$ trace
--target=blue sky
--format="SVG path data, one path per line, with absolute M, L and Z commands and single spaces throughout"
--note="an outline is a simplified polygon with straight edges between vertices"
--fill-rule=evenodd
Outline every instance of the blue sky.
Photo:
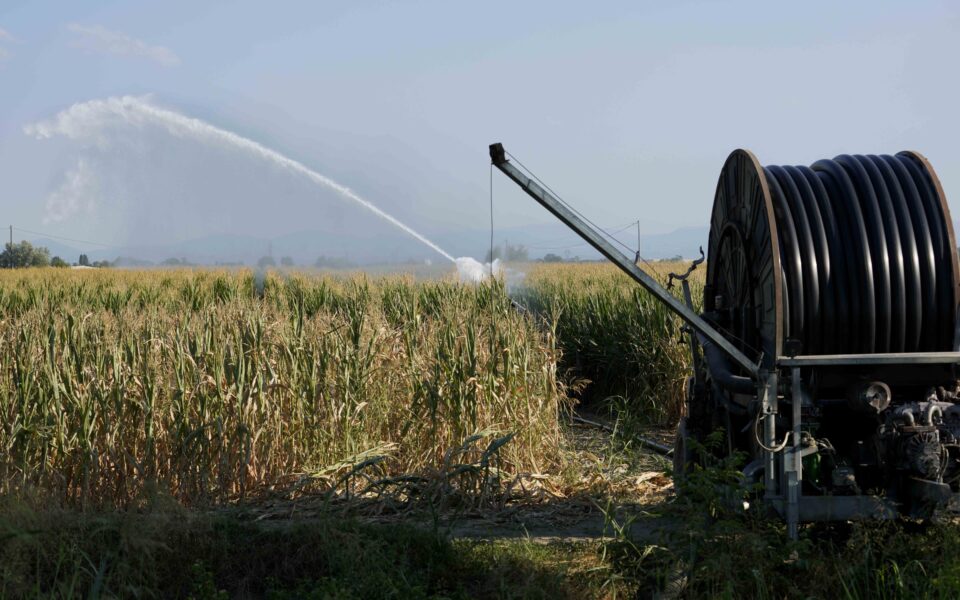
M 960 214 L 960 131 L 957 109 L 960 8 L 948 2 L 736 2 L 481 2 L 34 2 L 3 0 L 0 20 L 0 215 L 22 228 L 120 244 L 228 233 L 276 236 L 312 228 L 332 219 L 354 229 L 375 217 L 343 216 L 333 205 L 343 200 L 279 173 L 272 166 L 148 128 L 109 149 L 69 139 L 38 140 L 24 133 L 25 125 L 46 120 L 77 102 L 131 95 L 255 139 L 343 183 L 421 231 L 451 244 L 453 254 L 480 254 L 469 239 L 488 222 L 488 144 L 498 140 L 597 222 L 614 225 L 640 218 L 645 234 L 706 224 L 719 168 L 732 148 L 748 147 L 766 164 L 805 163 L 842 153 L 888 153 L 911 148 L 927 154 L 939 172 L 955 214 Z M 498 225 L 536 229 L 553 219 L 501 178 L 495 182 Z M 84 156 L 99 181 L 75 216 L 51 221 L 48 204 Z

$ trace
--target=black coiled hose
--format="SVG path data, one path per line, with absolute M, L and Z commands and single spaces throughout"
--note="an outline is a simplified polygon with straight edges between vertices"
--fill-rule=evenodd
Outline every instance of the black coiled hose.
M 764 167 L 776 222 L 783 282 L 783 338 L 800 340 L 803 354 L 873 353 L 953 350 L 957 303 L 955 273 L 956 257 L 949 215 L 939 196 L 938 185 L 921 158 L 909 152 L 892 156 L 841 155 L 832 160 L 821 160 L 809 167 Z

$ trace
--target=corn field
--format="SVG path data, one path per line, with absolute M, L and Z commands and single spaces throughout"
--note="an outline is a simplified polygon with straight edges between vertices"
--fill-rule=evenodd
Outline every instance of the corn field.
M 125 506 L 155 486 L 187 505 L 217 504 L 308 481 L 330 485 L 338 472 L 376 461 L 383 476 L 431 473 L 449 467 L 452 451 L 475 459 L 495 441 L 498 474 L 556 474 L 564 461 L 560 415 L 572 405 L 567 391 L 587 380 L 591 396 L 615 396 L 648 422 L 670 423 L 678 411 L 687 361 L 686 347 L 678 344 L 678 323 L 661 305 L 609 265 L 542 265 L 531 268 L 523 290 L 513 293 L 531 312 L 517 312 L 502 284 L 464 286 L 451 281 L 418 281 L 400 276 L 267 275 L 261 282 L 249 272 L 171 270 L 75 272 L 51 269 L 1 272 L 0 280 L 0 494 L 37 493 L 68 505 Z
M 186 505 L 223 502 L 306 477 L 328 474 L 372 456 L 382 459 L 387 474 L 420 473 L 439 468 L 450 450 L 477 436 L 514 435 L 498 449 L 499 468 L 508 473 L 553 471 L 560 461 L 559 418 L 567 399 L 556 372 L 558 353 L 552 335 L 515 310 L 501 285 L 463 286 L 447 281 L 417 282 L 398 277 L 377 279 L 270 275 L 260 284 L 251 273 L 171 271 L 132 272 L 71 272 L 43 269 L 0 273 L 0 493 L 40 493 L 70 505 L 129 505 L 150 486 L 159 486 Z
M 526 288 L 519 293 L 520 301 L 537 314 L 544 315 L 551 323 L 562 352 L 561 370 L 568 378 L 585 380 L 581 396 L 594 403 L 609 400 L 612 408 L 642 422 L 669 426 L 676 424 L 682 405 L 684 381 L 689 374 L 690 355 L 688 346 L 681 342 L 680 321 L 660 302 L 611 264 L 543 264 L 532 269 L 525 279 Z M 671 271 L 683 273 L 689 264 L 674 262 L 658 262 L 641 266 L 664 286 Z M 701 266 L 690 276 L 691 296 L 699 312 L 702 299 L 705 267 Z M 677 283 L 672 290 L 680 297 L 680 287 Z

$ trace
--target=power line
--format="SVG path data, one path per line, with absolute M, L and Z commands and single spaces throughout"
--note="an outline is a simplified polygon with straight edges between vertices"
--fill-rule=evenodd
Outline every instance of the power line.
M 587 242 L 582 242 L 574 244 L 561 246 L 530 246 L 528 245 L 524 247 L 531 250 L 564 250 L 568 249 L 577 248 L 589 245 Z
M 534 250 L 559 250 L 585 246 L 590 244 L 582 241 L 569 244 L 558 244 L 573 239 L 580 239 L 572 232 L 562 237 L 545 240 L 538 240 L 535 245 L 525 245 L 526 248 Z M 637 225 L 638 221 L 633 221 L 616 229 L 615 226 L 600 229 L 603 233 L 612 238 L 617 234 Z
M 609 235 L 613 235 L 621 232 L 636 225 L 640 221 L 632 221 L 614 231 L 609 231 L 609 229 L 613 229 L 613 227 L 608 228 L 604 231 Z
M 38 235 L 53 239 L 98 246 L 109 248 L 122 248 L 116 245 L 77 239 L 40 232 L 30 230 L 14 226 L 11 226 L 13 230 L 34 235 Z
M 653 267 L 648 260 L 640 255 L 640 248 L 633 249 L 608 233 L 566 201 L 547 184 L 540 179 L 531 169 L 527 167 L 513 155 L 507 151 L 504 153 L 508 156 L 542 186 L 547 190 L 553 194 L 556 199 L 568 209 L 594 228 L 604 234 L 609 239 L 630 252 L 635 252 L 636 256 L 635 263 L 641 261 L 652 269 Z M 639 221 L 637 221 L 638 231 L 638 243 L 639 241 Z
M 526 247 L 533 249 L 553 247 L 558 246 L 561 248 L 579 246 L 586 244 L 586 242 L 577 242 L 570 246 L 562 245 L 565 242 L 581 239 L 574 232 L 568 232 L 560 237 L 555 237 L 544 240 L 544 239 L 535 240 L 535 246 L 526 245 Z M 613 225 L 600 230 L 610 236 L 618 234 L 636 225 L 639 221 L 632 221 L 624 225 Z
M 562 250 L 582 247 L 591 245 L 585 241 L 575 243 L 566 245 L 526 245 L 525 247 L 532 250 Z M 609 238 L 617 241 L 622 245 L 626 246 L 611 235 L 607 234 Z M 630 250 L 634 252 L 636 250 Z
M 490 202 L 490 240 L 491 276 L 493 273 L 492 261 L 495 247 L 494 236 L 493 164 L 491 161 L 490 166 L 489 180 Z M 639 220 L 624 224 L 611 226 L 607 228 L 596 227 L 610 238 L 627 247 L 613 236 L 635 225 L 639 228 Z M 546 246 L 540 245 L 525 245 L 526 248 L 533 250 L 566 250 L 574 248 L 586 246 L 588 242 L 581 242 L 570 245 L 560 245 L 562 246 L 550 245 Z M 554 242 L 565 241 L 569 239 L 569 235 L 563 237 L 539 242 L 542 244 L 553 244 Z M 530 174 L 546 187 L 549 187 L 541 181 L 530 170 Z
M 505 153 L 535 180 L 542 186 L 553 194 L 557 199 L 561 203 L 595 229 L 600 231 L 606 235 L 611 241 L 615 242 L 631 253 L 636 252 L 636 250 L 614 237 L 606 233 L 602 228 L 580 212 L 574 207 L 568 203 L 548 185 L 540 179 L 537 175 L 514 156 L 508 152 Z

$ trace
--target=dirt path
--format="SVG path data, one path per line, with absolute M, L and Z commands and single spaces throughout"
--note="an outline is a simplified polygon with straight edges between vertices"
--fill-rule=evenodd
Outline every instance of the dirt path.
M 626 535 L 633 540 L 655 541 L 663 534 L 673 529 L 670 520 L 657 516 L 645 507 L 621 507 L 611 514 L 613 522 L 600 510 L 590 512 L 564 522 L 559 522 L 548 512 L 525 511 L 508 521 L 496 519 L 466 519 L 447 524 L 446 534 L 455 539 L 488 540 L 515 539 L 544 544 L 555 543 L 575 543 L 596 541 L 617 537 L 617 526 L 627 525 Z

